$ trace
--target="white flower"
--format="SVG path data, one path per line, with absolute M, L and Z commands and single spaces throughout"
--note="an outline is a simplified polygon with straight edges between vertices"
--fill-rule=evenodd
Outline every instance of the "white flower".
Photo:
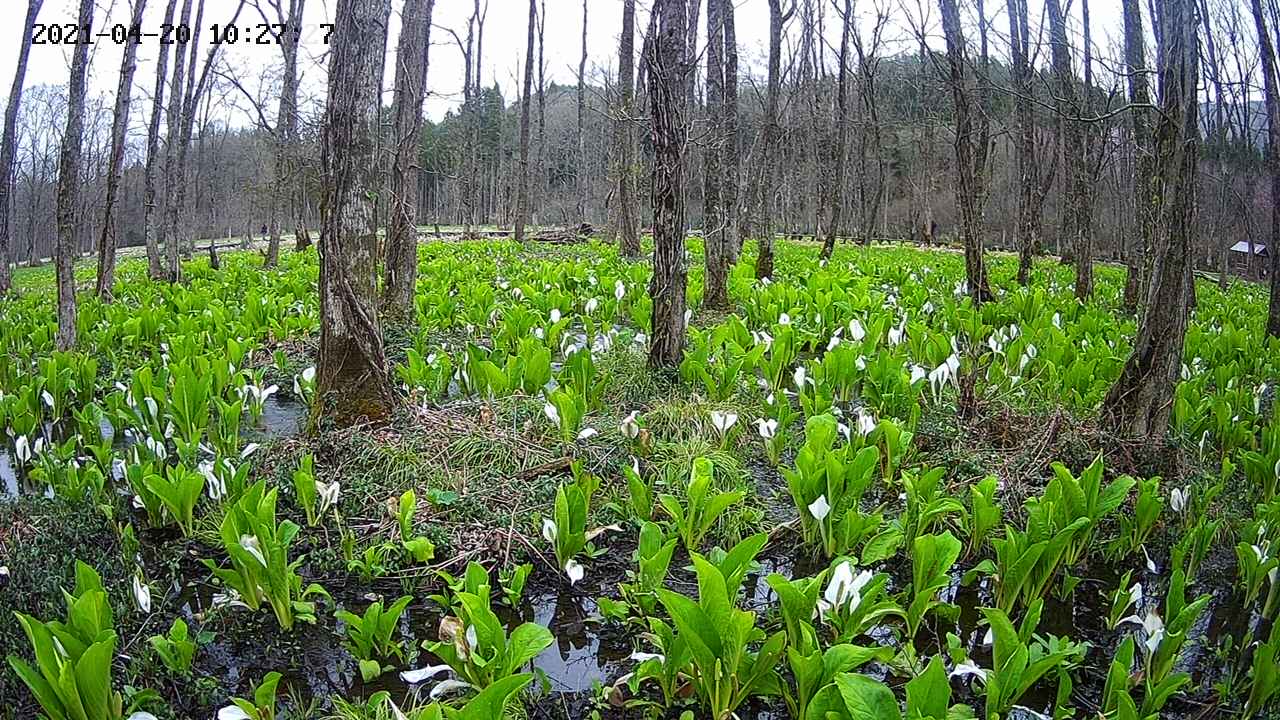
M 932 371 L 928 375 L 932 393 L 938 399 L 944 386 L 949 383 L 955 383 L 959 366 L 959 359 L 957 355 L 951 354 L 945 361 Z
M 620 279 L 615 281 L 614 294 L 616 300 L 621 302 L 625 296 L 626 292 L 626 288 L 623 282 Z
M 252 720 L 251 717 L 236 705 L 229 705 L 220 709 L 217 713 L 216 720 Z
M 1143 587 L 1141 583 L 1136 583 L 1129 589 L 1129 602 L 1131 605 L 1135 605 L 1141 602 L 1143 595 Z
M 978 666 L 968 659 L 957 664 L 950 673 L 948 677 L 955 677 L 974 676 L 985 682 L 988 671 Z
M 865 337 L 865 331 L 861 323 L 857 318 L 854 318 L 849 321 L 848 327 L 851 339 L 856 342 L 861 342 Z
M 1146 637 L 1143 643 L 1149 655 L 1153 654 L 1158 648 L 1164 636 L 1165 626 L 1161 618 L 1153 611 L 1148 611 L 1143 618 L 1133 615 L 1122 619 L 1119 624 L 1131 623 L 1141 626 Z
M 891 345 L 897 345 L 902 343 L 905 338 L 905 322 L 894 328 L 890 328 L 888 335 L 888 340 Z
M 135 574 L 132 579 L 132 587 L 135 603 L 138 609 L 143 613 L 151 613 L 151 594 L 149 586 L 143 582 L 140 575 Z
M 824 607 L 838 612 L 842 609 L 854 610 L 861 602 L 861 590 L 875 578 L 870 571 L 865 570 L 855 576 L 853 565 L 848 561 L 843 561 L 834 570 L 830 581 L 824 592 Z
M 1170 507 L 1175 512 L 1181 514 L 1186 510 L 1187 503 L 1190 498 L 1190 488 L 1185 488 L 1181 489 L 1176 487 L 1171 490 L 1170 497 Z
M 791 325 L 791 318 L 788 313 L 784 312 L 779 315 L 778 324 L 781 325 Z
M 553 423 L 558 425 L 560 422 L 560 417 L 557 408 L 551 403 L 549 402 L 544 405 L 543 411 L 547 418 Z
M 127 717 L 126 720 L 157 720 L 156 716 L 148 712 L 142 711 L 136 711 Z
M 808 505 L 807 509 L 814 519 L 821 523 L 829 513 L 831 509 L 829 504 L 825 495 L 820 495 L 814 502 Z
M 550 312 L 550 322 L 554 324 L 558 323 L 562 318 L 561 311 L 557 308 L 553 308 Z
M 15 450 L 16 456 L 20 464 L 26 464 L 31 460 L 32 456 L 30 444 L 27 436 L 23 435 L 18 437 L 15 442 Z
M 1145 563 L 1148 570 L 1151 574 L 1158 574 L 1158 568 L 1147 551 L 1147 550 L 1143 544 L 1142 549 L 1145 559 Z
M 793 381 L 798 391 L 803 391 L 806 383 L 812 384 L 811 379 L 807 377 L 807 372 L 804 366 L 801 365 L 796 367 L 793 373 Z
M 246 459 L 260 448 L 259 443 L 250 443 L 242 449 L 240 456 L 241 459 Z
M 925 379 L 928 373 L 925 368 L 919 365 L 911 365 L 910 383 L 913 385 L 919 381 Z
M 564 569 L 571 585 L 575 584 L 583 578 L 585 574 L 585 568 L 574 559 L 569 559 L 566 563 Z
M 622 435 L 630 440 L 634 440 L 638 436 L 640 429 L 638 422 L 638 411 L 632 411 L 620 422 L 619 429 Z
M 548 542 L 553 544 L 556 542 L 558 535 L 558 528 L 555 522 L 550 518 L 543 518 L 542 531 L 542 535 Z
M 149 436 L 144 441 L 145 446 L 155 458 L 162 461 L 167 458 L 167 450 L 163 442 L 158 441 L 154 438 Z
M 873 416 L 859 408 L 856 415 L 856 426 L 860 435 L 865 437 L 875 430 L 877 426 L 877 422 Z
M 593 297 L 589 299 L 585 305 L 584 310 L 587 315 L 593 313 L 597 309 L 599 304 L 597 299 Z
M 319 512 L 322 515 L 337 503 L 340 497 L 341 489 L 340 482 L 336 480 L 328 483 L 318 480 L 316 482 L 317 495 L 320 501 Z
M 254 535 L 243 534 L 240 538 L 240 544 L 242 548 L 256 559 L 266 568 L 267 563 L 261 549 L 258 538 Z
M 758 418 L 755 422 L 757 426 L 759 435 L 765 440 L 769 440 L 775 437 L 779 422 L 775 419 Z
M 650 660 L 656 660 L 661 663 L 665 661 L 665 656 L 661 654 L 638 652 L 640 651 L 635 651 L 630 655 L 629 659 L 634 661 L 640 663 Z
M 409 684 L 418 684 L 427 680 L 433 678 L 442 673 L 448 672 L 452 669 L 447 665 L 437 665 L 400 672 L 400 676 L 403 681 Z
M 598 434 L 598 430 L 589 427 L 585 427 L 579 432 L 576 439 L 580 441 L 588 439 Z
M 42 399 L 46 405 L 50 408 L 54 408 L 54 399 L 52 395 L 46 390 L 42 390 L 41 395 Z
M 712 410 L 710 413 L 712 424 L 719 434 L 724 435 L 735 425 L 738 419 L 738 415 L 731 411 L 724 411 Z
M 442 682 L 433 687 L 429 694 L 430 699 L 434 700 L 444 695 L 473 687 L 471 684 L 464 681 L 454 679 L 450 679 Z

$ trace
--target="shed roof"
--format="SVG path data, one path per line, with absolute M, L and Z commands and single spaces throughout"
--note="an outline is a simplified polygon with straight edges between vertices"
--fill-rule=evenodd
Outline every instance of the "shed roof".
M 1241 253 L 1248 253 L 1249 249 L 1249 243 L 1246 241 L 1239 241 L 1230 248 L 1231 251 Z M 1266 253 L 1267 249 L 1265 244 L 1255 242 L 1253 246 L 1255 255 L 1262 255 Z

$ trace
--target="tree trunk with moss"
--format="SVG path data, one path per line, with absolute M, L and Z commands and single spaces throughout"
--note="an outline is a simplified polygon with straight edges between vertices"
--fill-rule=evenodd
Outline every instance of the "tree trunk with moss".
M 58 326 L 56 344 L 59 350 L 69 350 L 75 346 L 77 339 L 77 311 L 75 293 L 74 262 L 77 254 L 75 213 L 81 181 L 81 164 L 89 43 L 78 43 L 73 50 L 68 92 L 67 119 L 61 147 L 57 193 L 57 241 L 55 257 Z M 79 0 L 78 27 L 89 29 L 93 22 L 94 0 Z
M 394 404 L 376 306 L 378 246 L 375 199 L 381 184 L 377 159 L 377 135 L 379 124 L 380 69 L 390 10 L 389 0 L 341 0 L 337 3 L 330 55 L 328 94 L 322 129 L 321 156 L 324 190 L 321 208 L 319 290 L 321 310 L 321 333 L 316 391 L 339 424 L 387 418 Z

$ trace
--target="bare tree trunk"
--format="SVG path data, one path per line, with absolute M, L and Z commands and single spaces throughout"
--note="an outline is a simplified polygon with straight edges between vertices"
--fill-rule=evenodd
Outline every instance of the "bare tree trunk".
M 684 117 L 692 55 L 686 55 L 685 0 L 656 0 L 653 12 L 657 18 L 652 39 L 652 52 L 646 59 L 651 117 L 651 136 L 654 154 L 651 191 L 654 220 L 654 267 L 649 290 L 653 302 L 649 365 L 655 368 L 676 368 L 682 360 L 687 328 L 685 315 L 687 274 L 684 262 L 684 155 L 688 131 Z
M 164 96 L 168 70 L 169 44 L 160 44 L 152 102 L 152 111 L 148 126 L 147 151 L 144 173 L 144 234 L 148 263 L 149 278 L 158 280 L 164 275 L 160 251 L 160 232 L 157 225 L 160 221 L 157 214 L 158 197 L 157 178 L 161 161 L 160 130 L 161 115 L 164 110 Z M 172 26 L 178 0 L 168 0 L 164 20 L 164 26 Z M 175 53 L 175 64 L 183 46 L 178 46 L 179 53 Z M 166 168 L 168 152 L 166 148 Z M 168 178 L 166 169 L 166 182 Z
M 1265 159 L 1269 178 L 1271 207 L 1269 288 L 1270 294 L 1266 332 L 1269 337 L 1280 337 L 1280 252 L 1277 243 L 1280 239 L 1280 86 L 1280 80 L 1277 76 L 1277 56 L 1271 34 L 1272 30 L 1268 27 L 1261 0 L 1251 0 L 1251 9 L 1259 42 L 1264 90 L 1264 98 L 1268 129 Z M 1253 248 L 1250 242 L 1249 253 L 1252 262 Z
M 80 177 L 89 43 L 79 43 L 74 46 L 70 73 L 66 128 L 63 136 L 59 167 L 57 195 L 57 215 L 58 235 L 55 259 L 58 309 L 57 349 L 65 351 L 74 347 L 77 339 L 77 313 L 75 293 L 74 262 L 76 254 L 76 224 L 75 211 L 81 181 Z M 78 26 L 86 30 L 93 24 L 94 0 L 79 0 Z
M 1063 135 L 1063 153 L 1065 160 L 1065 186 L 1062 236 L 1075 261 L 1076 269 L 1075 291 L 1078 298 L 1085 299 L 1092 293 L 1092 248 L 1085 217 L 1089 212 L 1085 173 L 1083 127 L 1077 117 L 1081 112 L 1064 14 L 1059 0 L 1045 0 L 1050 27 L 1052 63 L 1057 112 Z
M 1035 194 L 1039 176 L 1035 155 L 1035 129 L 1032 108 L 1032 74 L 1028 58 L 1030 51 L 1029 13 L 1026 0 L 1006 0 L 1010 24 L 1011 76 L 1014 92 L 1015 153 L 1020 180 L 1018 191 L 1018 213 L 1016 243 L 1019 253 L 1018 284 L 1025 287 L 1029 282 L 1033 258 L 1038 240 L 1035 231 Z
M 529 0 L 529 8 L 525 67 L 521 105 L 519 149 L 520 164 L 517 209 L 514 238 L 518 242 L 524 242 L 525 226 L 529 216 L 529 160 L 530 122 L 535 36 L 537 17 L 537 9 L 536 0 Z
M 1130 313 L 1136 311 L 1140 299 L 1146 300 L 1146 288 L 1155 231 L 1154 205 L 1149 198 L 1154 186 L 1154 156 L 1151 103 L 1145 58 L 1145 37 L 1139 0 L 1122 0 L 1123 8 L 1125 57 L 1135 158 L 1133 185 L 1137 232 L 1133 233 L 1126 255 L 1127 274 L 1123 297 L 1124 309 Z
M 707 0 L 706 22 L 707 34 L 706 65 L 706 102 L 707 114 L 706 131 L 707 145 L 704 157 L 703 225 L 705 274 L 704 279 L 703 305 L 709 308 L 722 309 L 728 307 L 727 282 L 728 261 L 726 216 L 721 195 L 722 168 L 721 164 L 724 123 L 723 112 L 725 81 L 724 70 L 724 26 L 722 20 L 722 0 Z
M 390 0 L 339 0 L 336 8 L 321 149 L 324 194 L 321 212 L 319 290 L 321 307 L 321 335 L 316 389 L 340 424 L 364 419 L 379 420 L 388 417 L 393 403 L 381 332 L 376 311 L 377 227 L 375 223 L 375 195 L 380 185 L 376 153 L 379 122 L 380 68 L 390 12 Z
M 298 102 L 297 37 L 291 32 L 281 32 L 280 37 L 280 47 L 283 58 L 283 77 L 276 130 L 276 152 L 272 191 L 269 200 L 269 243 L 263 267 L 272 268 L 278 266 L 283 211 L 295 194 L 291 189 L 299 180 L 293 176 L 296 172 L 296 147 Z M 289 28 L 300 26 L 305 8 L 305 0 L 290 0 L 287 18 L 280 4 L 281 0 L 274 0 L 273 4 L 276 11 L 275 22 Z M 295 235 L 300 224 L 295 221 Z M 270 22 L 263 13 L 264 22 Z
M 422 110 L 428 74 L 430 37 L 434 0 L 406 0 L 402 15 L 402 27 L 398 43 L 395 79 L 395 96 L 392 112 L 395 133 L 393 162 L 390 183 L 391 214 L 387 238 L 383 308 L 390 316 L 411 317 L 417 273 L 418 150 L 422 123 Z
M 581 55 L 578 68 L 577 103 L 577 144 L 575 160 L 575 179 L 577 220 L 580 224 L 586 221 L 586 206 L 587 184 L 585 134 L 585 75 L 587 56 L 588 1 L 583 0 Z
M 778 154 L 781 131 L 779 113 L 781 62 L 781 39 L 783 26 L 795 6 L 784 16 L 781 9 L 781 0 L 769 0 L 770 14 L 770 34 L 768 64 L 768 84 L 766 100 L 763 150 L 762 189 L 759 194 L 760 218 L 756 278 L 772 278 L 774 270 L 774 254 L 773 199 L 777 191 L 780 171 Z
M 174 73 L 170 87 L 169 107 L 166 113 L 167 139 L 166 144 L 165 175 L 166 194 L 161 236 L 164 253 L 164 267 L 163 274 L 169 282 L 177 282 L 179 269 L 177 229 L 179 208 L 177 204 L 178 189 L 184 182 L 184 170 L 179 154 L 181 144 L 182 112 L 185 91 L 184 86 L 189 63 L 193 72 L 196 59 L 197 46 L 192 42 L 184 46 L 179 44 L 175 53 Z M 184 0 L 181 23 L 189 26 L 193 0 Z M 203 9 L 203 0 L 199 0 L 201 9 L 197 14 L 197 29 L 200 23 L 199 16 Z
M 539 0 L 537 36 L 538 57 L 537 62 L 537 92 L 538 100 L 537 141 L 537 152 L 534 170 L 533 199 L 531 205 L 531 223 L 536 226 L 544 222 L 541 214 L 545 209 L 548 192 L 546 158 L 547 143 L 546 138 L 546 123 L 545 108 L 546 104 L 545 63 L 545 45 L 544 41 L 546 14 L 546 0 Z
M 32 43 L 32 32 L 23 32 L 13 83 L 5 110 L 3 138 L 0 142 L 0 295 L 7 294 L 11 288 L 12 278 L 11 274 L 10 219 L 11 194 L 13 187 L 13 167 L 18 147 L 17 138 L 17 122 L 26 71 Z M 24 27 L 29 28 L 33 25 L 43 4 L 43 0 L 29 0 Z
M 1118 435 L 1164 445 L 1174 390 L 1179 376 L 1186 328 L 1193 299 L 1192 242 L 1196 232 L 1196 172 L 1199 138 L 1197 87 L 1199 70 L 1195 0 L 1164 0 L 1157 19 L 1160 65 L 1160 115 L 1155 127 L 1155 167 L 1149 196 L 1156 221 L 1150 287 L 1133 350 L 1118 380 L 1109 391 L 1101 410 L 1102 419 Z
M 136 68 L 137 43 L 129 42 L 124 47 L 115 104 L 112 131 L 112 142 L 101 232 L 99 242 L 96 293 L 104 301 L 109 302 L 112 298 L 118 241 L 114 210 L 121 176 L 130 108 L 133 79 Z M 140 27 L 145 9 L 146 0 L 133 0 L 131 27 Z
M 725 223 L 724 237 L 727 263 L 731 267 L 736 264 L 739 257 L 743 240 L 740 227 L 738 198 L 741 173 L 740 147 L 738 134 L 738 56 L 734 7 L 734 0 L 719 0 L 721 4 L 721 20 L 723 28 L 724 54 L 723 115 L 721 155 L 721 169 L 724 175 L 721 193 L 721 202 Z
M 620 40 L 618 85 L 620 101 L 616 110 L 619 116 L 615 121 L 615 143 L 619 160 L 615 169 L 617 188 L 617 196 L 614 203 L 616 220 L 615 224 L 621 256 L 630 259 L 638 258 L 641 250 L 637 226 L 634 169 L 635 144 L 631 127 L 635 96 L 634 64 L 635 0 L 623 0 L 623 26 Z
M 840 227 L 843 207 L 843 190 L 847 132 L 848 54 L 851 26 L 855 20 L 852 11 L 851 0 L 845 0 L 841 20 L 841 37 L 837 86 L 837 94 L 833 117 L 836 130 L 835 147 L 833 151 L 834 159 L 834 169 L 829 179 L 825 202 L 827 210 L 823 231 L 823 247 L 821 253 L 823 260 L 831 257 Z
M 956 0 L 940 0 L 941 12 L 947 47 L 947 53 L 954 104 L 954 119 L 956 127 L 955 148 L 957 171 L 956 202 L 961 218 L 961 230 L 965 254 L 967 291 L 976 305 L 991 299 L 984 263 L 982 243 L 982 221 L 981 179 L 985 171 L 986 133 L 978 133 L 977 144 L 971 114 L 971 92 L 965 42 Z

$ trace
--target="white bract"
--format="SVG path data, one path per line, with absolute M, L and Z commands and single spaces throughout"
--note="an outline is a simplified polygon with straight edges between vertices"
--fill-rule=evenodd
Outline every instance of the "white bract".
M 735 425 L 738 419 L 738 415 L 731 411 L 724 411 L 712 410 L 710 413 L 712 424 L 719 434 L 724 435 Z
M 775 437 L 778 427 L 778 421 L 775 419 L 758 418 L 755 422 L 757 426 L 759 435 L 765 440 L 769 440 Z
M 861 590 L 874 579 L 874 575 L 866 569 L 855 575 L 853 565 L 848 561 L 843 561 L 836 567 L 820 601 L 819 607 L 825 610 L 839 612 L 843 610 L 851 610 L 857 607 L 861 602 Z
M 619 430 L 622 435 L 630 440 L 636 439 L 639 434 L 640 428 L 638 421 L 638 411 L 632 411 L 619 423 Z
M 151 594 L 149 586 L 143 581 L 140 575 L 135 574 L 132 579 L 132 587 L 135 603 L 138 609 L 143 613 L 151 613 Z
M 820 495 L 813 503 L 809 504 L 807 508 L 810 513 L 820 524 L 830 512 L 830 506 L 825 495 Z

